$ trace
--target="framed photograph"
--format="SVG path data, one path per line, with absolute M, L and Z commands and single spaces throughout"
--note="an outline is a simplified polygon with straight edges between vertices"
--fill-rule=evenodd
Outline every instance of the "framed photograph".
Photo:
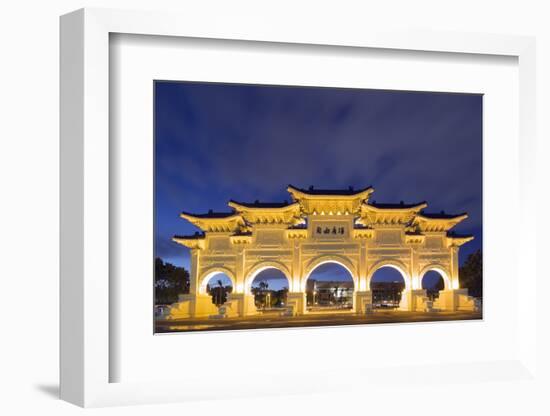
M 536 381 L 534 301 L 525 294 L 535 287 L 537 276 L 530 245 L 537 238 L 525 215 L 509 239 L 509 212 L 527 212 L 533 191 L 534 40 L 526 37 L 467 34 L 384 33 L 374 28 L 353 34 L 313 29 L 307 32 L 251 23 L 235 35 L 229 23 L 206 25 L 187 16 L 86 9 L 61 17 L 61 397 L 82 407 L 261 395 L 368 391 L 383 391 L 399 379 L 397 390 L 406 395 L 421 380 L 442 385 L 459 382 L 470 386 L 483 381 Z M 212 388 L 212 377 L 232 380 L 220 391 Z M 516 285 L 520 269 L 525 285 Z
M 342 88 L 162 81 L 154 82 L 155 134 L 155 333 L 220 330 L 275 328 L 482 319 L 482 94 L 374 90 Z M 427 200 L 440 207 L 447 201 L 455 214 L 442 210 L 429 212 Z M 393 203 L 373 199 L 376 194 L 393 196 Z M 389 190 L 382 193 L 363 183 L 376 183 Z M 177 206 L 188 205 L 187 212 L 179 213 Z M 304 183 L 324 184 L 321 188 Z

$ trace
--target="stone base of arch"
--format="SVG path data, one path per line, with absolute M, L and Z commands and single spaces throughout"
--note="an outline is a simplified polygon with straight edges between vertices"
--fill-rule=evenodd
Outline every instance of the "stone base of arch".
M 218 309 L 212 302 L 212 297 L 207 294 L 184 294 L 179 296 L 178 302 L 171 305 L 166 318 L 171 319 L 197 318 L 208 317 L 218 313 Z
M 306 292 L 288 292 L 287 295 L 286 306 L 288 311 L 287 315 L 291 316 L 295 316 L 302 315 L 306 313 L 306 306 L 307 302 L 306 297 Z
M 254 295 L 250 294 L 238 293 L 230 293 L 227 298 L 225 305 L 224 303 L 225 311 L 225 315 L 228 317 L 237 317 L 250 316 L 258 314 L 258 312 L 255 303 Z
M 480 307 L 476 299 L 468 295 L 468 289 L 452 289 L 450 290 L 443 290 L 439 292 L 439 297 L 434 303 L 434 308 L 438 310 L 447 311 L 477 311 Z
M 179 319 L 192 318 L 225 317 L 239 317 L 255 315 L 258 313 L 255 305 L 254 296 L 252 295 L 240 293 L 236 294 L 232 293 L 227 296 L 227 301 L 219 308 L 212 303 L 212 297 L 207 294 L 184 294 L 179 296 L 179 301 L 170 306 L 166 319 L 175 320 Z
M 171 305 L 165 319 L 173 320 L 191 318 L 220 317 L 221 309 L 223 317 L 239 317 L 250 316 L 258 314 L 253 294 L 230 293 L 226 302 L 220 310 L 212 303 L 212 297 L 207 294 L 188 294 L 180 295 L 178 302 Z M 426 290 L 407 290 L 402 293 L 399 310 L 417 312 L 434 310 L 447 311 L 480 311 L 480 304 L 472 297 L 468 295 L 468 289 L 440 290 L 438 299 L 433 303 L 428 299 Z M 292 292 L 287 294 L 287 307 L 288 315 L 293 316 L 306 314 L 306 292 Z M 354 292 L 354 311 L 359 314 L 366 314 L 372 311 L 372 291 L 367 291 Z
M 404 311 L 425 311 L 430 309 L 430 305 L 426 290 L 422 289 L 415 290 L 407 290 L 402 292 L 401 300 L 399 306 L 399 310 Z
M 359 314 L 367 314 L 372 312 L 372 291 L 358 291 L 354 293 L 354 299 L 353 303 L 355 312 Z

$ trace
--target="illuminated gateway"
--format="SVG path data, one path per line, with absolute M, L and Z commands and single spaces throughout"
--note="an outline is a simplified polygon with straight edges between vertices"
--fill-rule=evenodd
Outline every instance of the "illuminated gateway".
M 413 204 L 381 204 L 369 201 L 373 188 L 340 190 L 300 189 L 290 185 L 287 189 L 293 199 L 292 203 L 229 202 L 230 212 L 198 214 L 181 213 L 182 217 L 201 229 L 202 233 L 189 236 L 175 236 L 172 240 L 191 249 L 190 288 L 189 294 L 180 295 L 179 301 L 170 308 L 169 318 L 203 317 L 219 314 L 206 289 L 211 276 L 223 272 L 231 279 L 233 288 L 224 307 L 224 316 L 245 316 L 257 313 L 251 288 L 254 278 L 264 269 L 275 268 L 282 272 L 288 280 L 287 304 L 289 313 L 298 315 L 306 313 L 306 282 L 311 273 L 322 264 L 330 262 L 339 264 L 348 270 L 354 280 L 353 311 L 362 314 L 369 312 L 372 306 L 371 278 L 379 268 L 389 266 L 399 270 L 405 283 L 399 308 L 408 311 L 427 310 L 429 303 L 426 292 L 422 287 L 422 279 L 429 270 L 439 271 L 444 281 L 444 287 L 433 307 L 440 310 L 475 310 L 475 300 L 467 295 L 467 289 L 460 289 L 459 279 L 458 250 L 461 245 L 473 239 L 472 236 L 458 235 L 449 231 L 456 225 L 466 219 L 468 215 L 428 214 L 423 211 L 428 205 L 424 202 Z

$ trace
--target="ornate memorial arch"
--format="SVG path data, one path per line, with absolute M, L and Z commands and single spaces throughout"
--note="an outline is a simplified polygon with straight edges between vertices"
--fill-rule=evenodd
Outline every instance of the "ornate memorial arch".
M 411 311 L 424 310 L 427 304 L 426 291 L 422 289 L 421 282 L 426 271 L 437 270 L 443 277 L 445 286 L 434 307 L 444 310 L 474 310 L 474 302 L 460 286 L 458 272 L 458 251 L 460 246 L 472 240 L 474 236 L 458 235 L 450 231 L 456 225 L 467 218 L 467 214 L 426 213 L 426 202 L 414 204 L 383 204 L 368 201 L 374 188 L 338 190 L 302 189 L 289 185 L 287 189 L 293 202 L 275 203 L 257 202 L 249 203 L 229 201 L 230 212 L 211 212 L 204 214 L 181 213 L 181 217 L 198 227 L 202 231 L 189 236 L 174 236 L 173 241 L 191 249 L 190 293 L 180 296 L 179 302 L 171 307 L 170 318 L 198 317 L 216 314 L 217 310 L 205 290 L 205 280 L 215 272 L 224 272 L 233 282 L 233 291 L 229 296 L 225 309 L 228 316 L 243 316 L 257 313 L 250 287 L 255 276 L 267 268 L 277 268 L 287 277 L 289 285 L 287 302 L 293 314 L 306 314 L 306 281 L 311 272 L 321 264 L 328 262 L 338 263 L 349 271 L 354 281 L 354 296 L 353 309 L 357 314 L 369 311 L 372 300 L 370 281 L 377 269 L 387 266 L 397 268 L 406 282 L 399 309 Z

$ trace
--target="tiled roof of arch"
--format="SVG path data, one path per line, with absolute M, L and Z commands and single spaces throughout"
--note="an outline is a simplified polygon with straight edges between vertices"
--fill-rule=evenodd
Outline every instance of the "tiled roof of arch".
M 324 195 L 329 196 L 351 196 L 360 194 L 367 191 L 375 191 L 371 186 L 359 189 L 354 189 L 353 187 L 349 187 L 346 189 L 318 189 L 313 187 L 309 187 L 308 189 L 299 188 L 292 185 L 288 185 L 288 189 L 297 191 L 307 195 L 311 195 L 322 196 Z
M 368 205 L 378 209 L 407 209 L 416 208 L 420 206 L 428 204 L 425 202 L 427 201 L 422 201 L 417 203 L 409 204 L 405 204 L 404 202 L 396 203 L 379 203 L 375 201 L 373 201 L 366 204 Z
M 174 235 L 173 238 L 176 239 L 186 240 L 199 239 L 204 239 L 206 234 L 197 232 L 195 234 L 187 235 Z
M 206 213 L 196 214 L 195 213 L 181 212 L 181 215 L 189 216 L 191 217 L 208 219 L 209 218 L 213 219 L 216 218 L 222 219 L 223 218 L 228 218 L 233 216 L 238 215 L 235 211 L 227 212 L 215 212 L 211 210 Z
M 440 232 L 449 230 L 468 217 L 466 213 L 456 214 L 425 212 L 427 205 L 425 201 L 414 203 L 383 203 L 367 200 L 374 190 L 371 186 L 355 190 L 351 187 L 347 189 L 303 189 L 289 185 L 287 189 L 291 194 L 294 201 L 274 202 L 238 202 L 231 199 L 228 204 L 231 211 L 225 212 L 215 212 L 211 210 L 206 213 L 197 214 L 182 212 L 181 217 L 187 219 L 203 231 L 212 232 L 248 232 L 257 224 L 286 225 L 289 230 L 304 229 L 307 215 L 347 215 L 353 218 L 353 228 L 357 229 L 396 226 L 405 226 L 408 232 Z M 184 238 L 192 239 L 201 237 L 189 236 Z
M 419 216 L 429 219 L 453 219 L 462 217 L 467 216 L 467 213 L 463 212 L 464 213 L 454 214 L 448 214 L 443 211 L 439 213 L 431 213 L 421 212 L 420 211 Z
M 291 206 L 297 203 L 291 203 L 287 201 L 281 202 L 262 202 L 258 201 L 252 202 L 241 202 L 233 200 L 230 200 L 229 203 L 240 205 L 244 207 L 251 208 L 258 208 L 262 209 L 267 208 L 283 208 Z

